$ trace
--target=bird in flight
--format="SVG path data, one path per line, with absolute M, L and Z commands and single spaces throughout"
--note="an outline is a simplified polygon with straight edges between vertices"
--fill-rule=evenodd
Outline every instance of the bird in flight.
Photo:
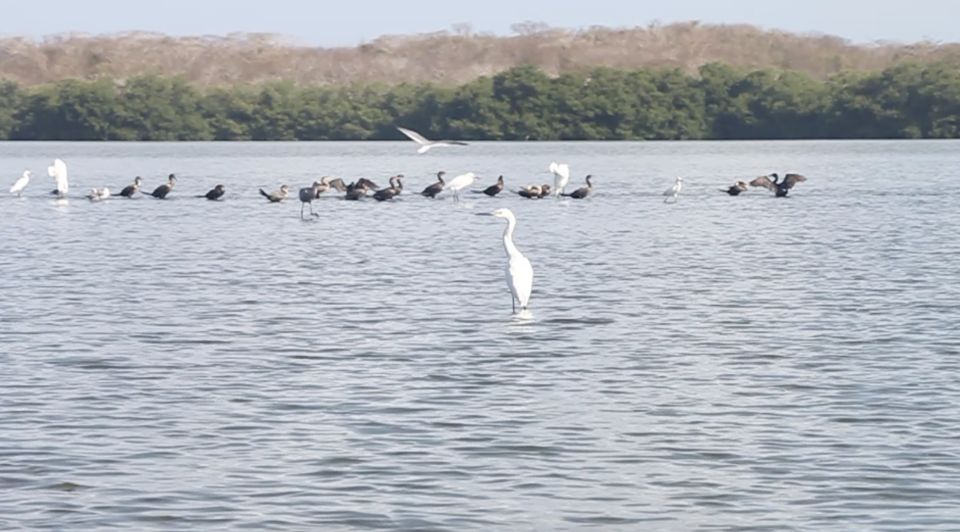
M 397 126 L 397 130 L 399 131 L 415 142 L 420 146 L 417 153 L 422 154 L 435 147 L 462 146 L 468 145 L 466 144 L 468 143 L 460 141 L 444 140 L 435 141 L 427 139 L 422 135 L 415 131 Z

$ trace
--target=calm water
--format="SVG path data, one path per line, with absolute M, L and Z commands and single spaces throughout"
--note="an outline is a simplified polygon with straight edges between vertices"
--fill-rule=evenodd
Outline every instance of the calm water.
M 161 530 L 390 528 L 454 530 L 661 529 L 960 529 L 960 199 L 958 142 L 685 143 L 484 143 L 417 156 L 413 143 L 134 144 L 0 144 L 0 370 L 0 529 Z M 509 187 L 552 180 L 545 168 L 553 159 L 571 163 L 577 185 L 586 172 L 596 175 L 597 196 L 583 202 L 472 197 L 463 205 L 408 194 L 390 204 L 322 199 L 317 222 L 300 221 L 298 201 L 267 205 L 257 187 L 303 186 L 323 174 L 376 179 L 403 171 L 411 193 L 429 184 L 437 170 L 478 172 L 485 187 L 503 172 Z M 502 220 L 472 214 L 508 205 L 520 219 L 516 240 L 535 267 L 532 319 L 514 319 L 503 277 Z M 171 171 L 181 179 L 168 202 L 146 198 L 91 204 L 81 196 L 92 186 L 120 187 L 141 174 L 150 190 Z M 801 171 L 810 178 L 783 201 L 756 190 L 732 199 L 716 189 L 768 171 Z M 73 190 L 67 205 L 50 200 L 46 167 L 55 156 L 68 162 Z M 5 194 L 25 167 L 36 174 L 23 200 Z M 678 174 L 687 179 L 680 202 L 665 206 L 660 195 Z M 221 182 L 229 193 L 222 204 L 194 198 Z

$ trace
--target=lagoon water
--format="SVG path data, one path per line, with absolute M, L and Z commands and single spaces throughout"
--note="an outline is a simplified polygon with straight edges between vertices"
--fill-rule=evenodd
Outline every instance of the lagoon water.
M 458 530 L 668 529 L 957 530 L 960 520 L 960 142 L 481 143 L 416 156 L 414 143 L 0 143 L 0 429 L 0 530 L 320 530 L 362 528 Z M 596 197 L 582 202 L 472 196 L 461 204 L 417 196 L 437 170 L 477 172 L 484 187 L 502 173 L 509 187 L 552 180 L 545 168 L 553 160 L 570 162 L 577 187 L 586 173 L 595 174 Z M 298 200 L 267 205 L 256 188 L 301 187 L 324 174 L 379 181 L 396 172 L 405 173 L 408 193 L 390 204 L 318 200 L 318 221 L 300 221 Z M 535 266 L 532 318 L 514 319 L 503 277 L 502 220 L 473 216 L 505 205 L 520 219 L 515 241 Z M 93 185 L 118 189 L 140 174 L 150 190 L 172 172 L 180 179 L 167 202 L 145 198 L 90 204 L 82 195 Z M 736 198 L 718 192 L 736 180 L 774 171 L 803 173 L 809 177 L 782 200 L 756 189 Z M 55 156 L 67 162 L 73 187 L 67 203 L 50 200 L 46 167 Z M 5 191 L 26 167 L 35 173 L 23 199 L 9 197 Z M 687 185 L 677 204 L 664 204 L 660 195 L 681 174 Z M 195 198 L 219 182 L 227 186 L 225 202 Z

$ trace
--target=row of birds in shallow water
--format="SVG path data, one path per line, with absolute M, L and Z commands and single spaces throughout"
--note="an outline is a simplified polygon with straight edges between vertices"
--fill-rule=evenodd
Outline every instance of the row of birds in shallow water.
M 512 239 L 517 223 L 516 217 L 510 209 L 502 208 L 489 213 L 477 213 L 505 219 L 507 223 L 503 235 L 503 244 L 507 259 L 505 270 L 506 282 L 511 293 L 513 312 L 527 310 L 532 291 L 533 271 L 531 263 L 518 249 Z M 311 186 L 299 189 L 302 219 L 304 206 L 309 205 L 311 215 L 318 216 L 313 210 L 312 202 L 330 189 L 342 192 L 346 200 L 359 200 L 372 192 L 372 197 L 379 201 L 389 201 L 403 192 L 403 174 L 390 177 L 390 187 L 380 188 L 371 180 L 362 178 L 347 185 L 341 178 L 323 177 Z M 528 186 L 516 191 L 520 196 L 533 199 L 543 198 L 552 195 L 581 199 L 589 197 L 592 191 L 592 175 L 585 178 L 586 185 L 568 194 L 564 191 L 570 180 L 569 166 L 565 164 L 551 163 L 549 169 L 555 178 L 553 188 L 548 184 Z M 738 181 L 723 192 L 736 197 L 750 186 L 766 188 L 783 198 L 795 184 L 807 180 L 800 174 L 788 174 L 781 180 L 776 173 L 756 178 L 750 182 Z M 446 182 L 444 172 L 437 173 L 437 181 L 423 189 L 421 195 L 435 199 L 443 190 L 450 190 L 458 201 L 459 193 L 477 181 L 473 173 L 462 174 Z M 55 179 L 56 189 L 51 192 L 61 198 L 66 197 L 69 187 L 66 164 L 57 158 L 47 172 Z M 165 199 L 175 187 L 178 178 L 170 173 L 167 182 L 155 188 L 149 195 L 158 199 Z M 284 201 L 289 196 L 289 187 L 283 184 L 278 191 L 268 192 L 260 188 L 259 193 L 272 203 Z M 133 183 L 123 188 L 117 196 L 130 198 L 141 192 L 142 180 L 138 175 Z M 504 191 L 504 179 L 501 175 L 495 184 L 474 192 L 493 197 Z M 678 177 L 674 185 L 664 192 L 665 201 L 678 199 L 683 187 L 683 179 Z M 30 181 L 30 172 L 26 170 L 9 191 L 19 196 Z M 99 201 L 112 197 L 108 187 L 91 190 L 87 197 L 92 201 Z M 201 197 L 214 201 L 219 200 L 225 195 L 225 186 L 220 183 Z
M 308 204 L 330 190 L 342 192 L 345 200 L 359 200 L 369 196 L 378 201 L 392 200 L 404 191 L 404 174 L 397 174 L 389 179 L 389 187 L 381 188 L 370 179 L 361 178 L 348 184 L 341 178 L 323 177 L 311 186 L 299 189 L 298 197 L 303 204 Z M 585 185 L 569 193 L 564 192 L 570 180 L 570 170 L 567 164 L 550 163 L 548 169 L 554 176 L 554 185 L 546 184 L 525 186 L 515 191 L 519 196 L 530 199 L 541 199 L 552 195 L 580 199 L 588 198 L 593 193 L 593 175 L 586 175 Z M 723 191 L 732 196 L 736 196 L 748 190 L 749 186 L 766 188 L 779 197 L 785 197 L 796 184 L 807 180 L 801 174 L 787 173 L 782 180 L 776 172 L 765 176 L 761 176 L 749 182 L 739 181 Z M 447 181 L 445 172 L 437 172 L 437 181 L 424 188 L 420 195 L 434 199 L 445 190 L 452 192 L 454 198 L 459 201 L 461 191 L 475 183 L 478 177 L 472 172 L 459 175 Z M 116 195 L 129 198 L 141 193 L 160 199 L 165 199 L 175 187 L 178 178 L 173 174 L 169 174 L 167 182 L 147 193 L 140 190 L 144 181 L 138 176 Z M 56 187 L 51 193 L 64 198 L 69 190 L 66 165 L 62 160 L 56 159 L 48 169 L 49 175 L 55 179 Z M 270 192 L 259 189 L 260 194 L 271 202 L 281 202 L 289 196 L 290 188 L 283 184 L 278 190 Z M 500 194 L 505 188 L 504 178 L 501 174 L 495 183 L 483 189 L 471 191 L 493 197 Z M 21 195 L 31 179 L 31 172 L 27 169 L 9 190 L 11 194 Z M 683 189 L 683 177 L 677 177 L 674 184 L 664 192 L 665 201 L 676 200 Z M 93 201 L 105 200 L 113 195 L 108 187 L 92 188 L 86 197 Z M 210 200 L 221 200 L 225 194 L 225 186 L 220 183 L 205 194 L 198 196 Z

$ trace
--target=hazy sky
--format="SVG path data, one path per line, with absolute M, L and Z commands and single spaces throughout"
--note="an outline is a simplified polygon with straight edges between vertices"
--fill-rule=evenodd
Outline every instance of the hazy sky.
M 419 33 L 448 29 L 454 24 L 470 23 L 476 31 L 509 34 L 511 24 L 528 20 L 572 28 L 594 25 L 623 26 L 645 25 L 655 20 L 665 23 L 692 20 L 713 23 L 745 23 L 793 31 L 835 34 L 859 42 L 886 40 L 909 42 L 920 40 L 960 41 L 960 0 L 791 0 L 659 0 L 652 2 L 637 0 L 476 0 L 392 0 L 388 1 L 352 0 L 334 2 L 299 0 L 146 0 L 1 0 L 0 35 L 26 35 L 35 37 L 69 31 L 108 33 L 133 30 L 155 31 L 178 35 L 223 34 L 236 31 L 281 33 L 307 44 L 331 46 L 355 44 L 385 34 Z

